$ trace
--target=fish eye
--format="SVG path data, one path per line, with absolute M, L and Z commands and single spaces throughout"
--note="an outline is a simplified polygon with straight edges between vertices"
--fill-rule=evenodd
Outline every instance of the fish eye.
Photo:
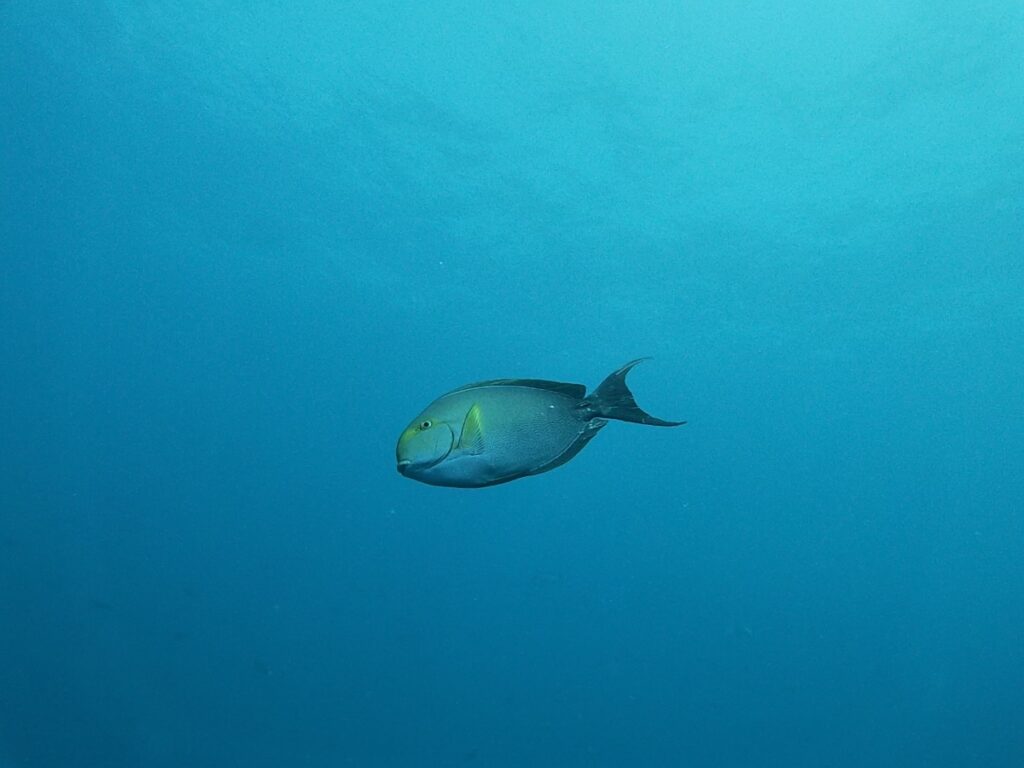
M 423 420 L 425 421 L 421 422 L 419 426 L 421 430 L 425 430 L 430 428 L 432 426 L 432 422 L 429 420 Z

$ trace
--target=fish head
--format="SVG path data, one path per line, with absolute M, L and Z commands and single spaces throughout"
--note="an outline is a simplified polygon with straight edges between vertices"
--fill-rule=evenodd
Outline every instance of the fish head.
M 453 427 L 444 420 L 429 413 L 425 413 L 416 418 L 400 435 L 396 449 L 397 470 L 403 475 L 415 479 L 421 479 L 422 475 L 445 460 L 452 451 L 456 441 Z

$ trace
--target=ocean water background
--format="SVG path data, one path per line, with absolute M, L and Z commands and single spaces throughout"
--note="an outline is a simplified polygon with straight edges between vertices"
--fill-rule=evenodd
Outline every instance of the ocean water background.
M 97 2 L 6 0 L 0 17 L 0 766 L 899 766 L 1017 768 L 1024 762 L 1024 13 L 1020 2 L 565 3 Z M 630 377 L 639 402 L 657 416 L 690 420 L 677 431 L 613 424 L 569 465 L 545 475 L 477 492 L 426 487 L 399 477 L 392 452 L 398 432 L 433 396 L 469 381 L 504 376 L 542 377 L 590 384 L 638 355 L 655 356 Z

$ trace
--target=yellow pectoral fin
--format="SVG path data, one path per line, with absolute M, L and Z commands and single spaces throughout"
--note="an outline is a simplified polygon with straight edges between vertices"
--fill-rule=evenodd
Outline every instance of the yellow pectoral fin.
M 468 412 L 464 422 L 458 447 L 466 454 L 477 455 L 484 451 L 484 443 L 482 414 L 479 404 L 474 404 Z

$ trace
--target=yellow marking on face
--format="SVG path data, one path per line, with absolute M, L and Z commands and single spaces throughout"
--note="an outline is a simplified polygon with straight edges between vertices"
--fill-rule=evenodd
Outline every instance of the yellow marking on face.
M 423 416 L 407 428 L 400 437 L 399 444 L 404 444 L 422 432 L 434 425 L 434 421 Z

